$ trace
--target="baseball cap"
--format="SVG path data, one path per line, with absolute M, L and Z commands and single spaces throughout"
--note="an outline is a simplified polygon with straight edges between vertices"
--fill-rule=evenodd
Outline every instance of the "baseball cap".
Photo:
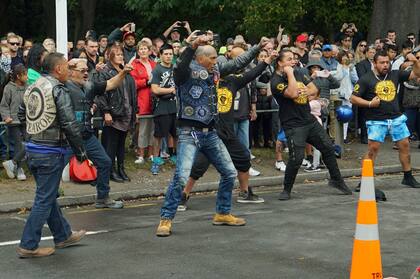
M 308 39 L 306 35 L 305 34 L 301 34 L 296 37 L 296 42 L 307 42 Z
M 136 36 L 134 32 L 125 32 L 123 35 L 123 40 L 124 40 L 129 36 L 134 36 L 132 37 L 136 38 Z
M 323 44 L 322 51 L 332 51 L 333 49 L 331 45 L 329 44 L 325 44 L 324 46 Z

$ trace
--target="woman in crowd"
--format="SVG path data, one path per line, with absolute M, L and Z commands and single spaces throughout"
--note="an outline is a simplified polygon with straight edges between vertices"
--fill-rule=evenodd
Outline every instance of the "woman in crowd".
M 29 51 L 27 59 L 28 77 L 28 85 L 30 85 L 34 83 L 41 75 L 42 68 L 41 70 L 41 68 L 44 58 L 48 53 L 46 49 L 40 44 L 34 44 L 32 48 Z
M 365 59 L 366 59 L 367 46 L 367 42 L 363 40 L 357 44 L 357 46 L 355 52 L 355 64 L 356 64 L 360 62 Z
M 137 95 L 138 113 L 140 116 L 145 115 L 152 115 L 152 95 L 151 88 L 152 70 L 156 67 L 156 62 L 155 62 L 149 58 L 152 46 L 147 41 L 141 40 L 137 46 L 137 53 L 139 58 L 132 61 L 133 70 L 131 74 L 134 79 L 137 90 Z M 139 127 L 137 160 L 134 162 L 140 164 L 144 163 L 145 149 L 148 148 L 148 154 L 151 160 L 153 160 L 153 151 L 154 127 L 152 118 L 144 118 L 138 120 Z
M 111 159 L 113 164 L 111 172 L 110 179 L 116 182 L 122 182 L 130 180 L 125 171 L 124 163 L 125 157 L 125 142 L 128 132 L 134 125 L 136 120 L 137 106 L 136 90 L 135 83 L 131 75 L 126 75 L 122 84 L 116 89 L 106 92 L 106 94 L 97 98 L 97 106 L 103 114 L 105 124 L 102 135 L 102 143 L 108 155 Z M 122 71 L 124 62 L 123 49 L 121 45 L 114 45 L 109 48 L 109 60 L 103 70 L 100 72 L 98 77 L 100 81 L 108 80 Z M 114 165 L 116 156 L 117 160 L 117 171 Z

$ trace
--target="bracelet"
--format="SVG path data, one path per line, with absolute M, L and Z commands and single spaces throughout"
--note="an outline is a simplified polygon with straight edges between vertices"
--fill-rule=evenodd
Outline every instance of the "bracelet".
M 371 108 L 371 102 L 373 101 L 369 101 L 368 108 Z

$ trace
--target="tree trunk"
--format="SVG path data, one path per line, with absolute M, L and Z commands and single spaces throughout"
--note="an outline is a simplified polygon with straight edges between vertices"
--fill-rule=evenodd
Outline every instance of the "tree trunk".
M 42 2 L 42 6 L 44 14 L 44 19 L 43 21 L 44 25 L 44 29 L 47 36 L 54 39 L 55 41 L 56 35 L 56 27 L 55 6 L 55 0 L 43 0 Z
M 8 8 L 11 2 L 11 0 L 5 0 L 1 1 L 3 2 L 0 6 L 0 34 L 5 34 L 10 31 L 8 23 L 8 15 L 7 17 Z
M 374 0 L 373 11 L 370 25 L 368 38 L 369 42 L 373 42 L 377 37 L 385 38 L 388 30 L 395 30 L 397 34 L 397 44 L 399 45 L 406 40 L 406 35 L 411 32 L 416 33 L 416 38 L 419 31 L 420 21 L 419 10 L 420 12 L 420 1 L 402 0 Z
M 79 5 L 80 3 L 80 7 L 82 14 L 82 23 L 80 32 L 81 32 L 79 35 L 85 36 L 85 32 L 88 30 L 93 29 L 95 17 L 95 15 L 97 0 L 80 0 Z

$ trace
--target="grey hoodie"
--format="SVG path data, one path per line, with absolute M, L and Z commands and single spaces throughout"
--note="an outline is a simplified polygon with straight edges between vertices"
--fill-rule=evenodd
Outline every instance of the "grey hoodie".
M 14 121 L 18 121 L 17 113 L 18 109 L 22 102 L 24 94 L 28 86 L 27 85 L 23 86 L 18 86 L 15 82 L 10 81 L 4 88 L 3 96 L 0 105 L 0 112 L 3 122 L 6 118 L 11 117 Z

